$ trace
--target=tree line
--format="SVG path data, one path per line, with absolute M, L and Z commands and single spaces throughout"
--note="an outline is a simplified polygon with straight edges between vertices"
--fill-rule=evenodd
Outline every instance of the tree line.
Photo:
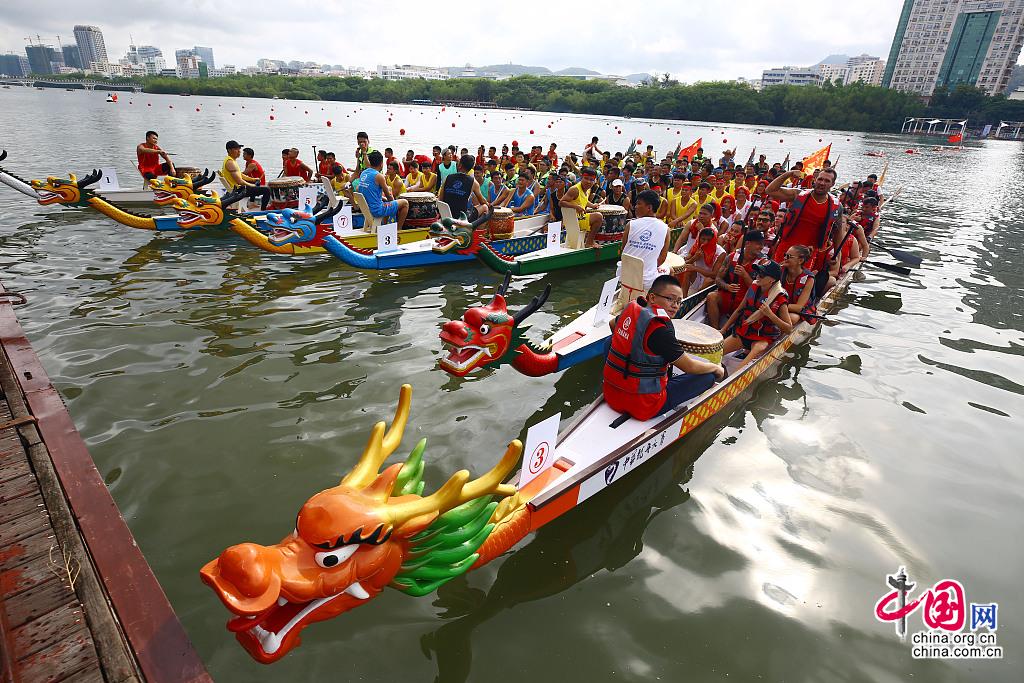
M 989 96 L 974 86 L 959 85 L 954 91 L 938 88 L 927 106 L 914 94 L 858 83 L 839 85 L 828 83 L 821 87 L 795 86 L 774 86 L 759 92 L 745 84 L 730 82 L 701 82 L 685 86 L 667 78 L 653 78 L 639 87 L 627 88 L 607 82 L 555 77 L 521 76 L 500 81 L 480 79 L 452 79 L 444 82 L 419 79 L 392 81 L 354 77 L 293 77 L 265 74 L 228 76 L 214 79 L 182 79 L 153 76 L 141 79 L 145 92 L 205 95 L 405 104 L 415 99 L 477 101 L 493 101 L 502 107 L 515 107 L 554 112 L 766 125 L 867 132 L 899 132 L 905 117 L 968 118 L 973 129 L 1002 120 L 1024 121 L 1024 101 L 1012 101 L 1001 95 Z

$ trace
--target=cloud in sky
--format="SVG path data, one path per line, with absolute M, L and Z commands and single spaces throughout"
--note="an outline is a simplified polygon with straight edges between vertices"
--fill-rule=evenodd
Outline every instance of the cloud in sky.
M 81 3 L 53 3 L 34 0 L 4 0 L 0 21 L 0 51 L 23 52 L 26 36 L 40 34 L 45 42 L 73 42 L 72 26 L 79 23 L 101 27 L 112 62 L 123 56 L 130 41 L 158 46 L 171 63 L 174 50 L 199 45 L 213 47 L 217 65 L 253 66 L 259 57 L 370 67 L 380 64 L 407 63 L 435 66 L 480 65 L 511 62 L 552 68 L 585 67 L 606 73 L 667 72 L 686 82 L 759 76 L 764 68 L 787 65 L 808 66 L 833 53 L 872 54 L 886 59 L 902 4 L 899 0 L 859 0 L 853 3 L 767 3 L 762 0 L 733 0 L 723 3 L 694 3 L 677 0 L 593 0 L 585 5 L 530 3 L 521 0 L 371 3 L 363 1 L 283 0 L 275 4 L 224 0 L 93 0 Z

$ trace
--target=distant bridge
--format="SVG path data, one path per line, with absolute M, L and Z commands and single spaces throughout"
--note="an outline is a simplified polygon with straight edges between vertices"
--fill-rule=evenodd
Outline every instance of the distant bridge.
M 28 87 L 55 88 L 64 88 L 109 91 L 142 92 L 142 86 L 129 82 L 118 82 L 98 81 L 87 79 L 70 80 L 56 79 L 47 79 L 7 78 L 0 80 L 0 84 L 7 85 L 18 85 Z

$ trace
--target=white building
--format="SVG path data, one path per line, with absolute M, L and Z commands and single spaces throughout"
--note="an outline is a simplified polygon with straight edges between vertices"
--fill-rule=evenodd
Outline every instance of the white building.
M 446 70 L 430 67 L 405 64 L 407 65 L 378 65 L 374 77 L 385 80 L 394 81 L 422 78 L 428 80 L 432 80 L 445 81 L 451 79 Z
M 815 68 L 809 67 L 800 67 L 786 66 L 784 67 L 764 70 L 762 74 L 762 88 L 778 85 L 817 86 L 822 84 L 821 76 Z
M 212 68 L 208 70 L 208 76 L 211 78 L 216 78 L 230 76 L 237 74 L 237 68 L 233 65 L 224 65 L 219 68 Z
M 832 64 L 824 63 L 816 67 L 822 83 L 831 82 L 834 84 L 842 84 L 846 83 L 849 75 L 849 67 L 845 64 Z
M 975 85 L 991 96 L 1005 91 L 1013 68 L 1024 45 L 1024 0 L 905 0 L 881 83 L 886 87 L 912 92 L 928 98 L 938 86 L 952 89 L 961 84 Z
M 848 71 L 845 83 L 862 82 L 869 85 L 880 86 L 884 72 L 885 66 L 885 61 L 878 58 L 864 54 L 857 57 L 853 57 L 847 63 Z
M 177 64 L 176 73 L 178 78 L 189 79 L 197 79 L 204 75 L 205 65 L 199 57 L 195 55 L 182 55 L 177 58 Z
M 85 73 L 92 73 L 108 77 L 124 77 L 124 68 L 121 64 L 117 64 L 108 62 L 100 62 L 92 61 Z
M 102 31 L 98 27 L 89 25 L 76 25 L 73 30 L 83 66 L 99 63 L 104 64 L 109 62 Z

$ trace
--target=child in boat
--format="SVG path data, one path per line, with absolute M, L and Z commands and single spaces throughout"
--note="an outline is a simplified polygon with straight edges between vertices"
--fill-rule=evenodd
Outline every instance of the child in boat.
M 729 354 L 742 348 L 748 351 L 739 370 L 763 355 L 781 334 L 787 334 L 794 328 L 788 307 L 789 299 L 781 282 L 783 275 L 782 267 L 776 262 L 768 260 L 754 264 L 753 269 L 756 278 L 748 289 L 740 305 L 721 329 L 722 335 L 728 335 L 724 341 L 724 353 Z M 734 332 L 728 333 L 735 327 Z

